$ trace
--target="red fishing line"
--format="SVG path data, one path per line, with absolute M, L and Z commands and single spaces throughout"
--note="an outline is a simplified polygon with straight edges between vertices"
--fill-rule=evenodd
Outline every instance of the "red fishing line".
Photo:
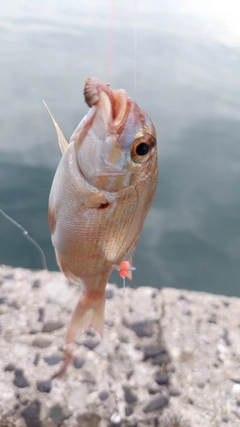
M 115 16 L 115 0 L 111 0 L 111 16 L 110 20 L 109 39 L 109 47 L 108 58 L 107 77 L 107 83 L 111 84 L 110 83 L 110 73 L 112 62 L 113 43 L 114 22 Z
M 113 38 L 115 23 L 115 10 L 116 4 L 115 0 L 111 0 L 111 12 L 109 32 L 109 50 L 108 55 L 107 78 L 107 83 L 110 84 L 110 75 L 112 63 L 113 49 Z M 135 0 L 134 5 L 133 13 L 134 19 L 134 43 L 133 41 L 134 49 L 134 94 L 136 97 L 137 75 L 137 0 Z M 123 260 L 120 265 L 114 265 L 113 267 L 119 271 L 119 275 L 123 278 L 125 285 L 125 280 L 126 276 L 129 280 L 132 280 L 132 271 L 136 269 L 132 266 L 128 260 Z M 126 214 L 127 216 L 128 195 L 126 197 Z

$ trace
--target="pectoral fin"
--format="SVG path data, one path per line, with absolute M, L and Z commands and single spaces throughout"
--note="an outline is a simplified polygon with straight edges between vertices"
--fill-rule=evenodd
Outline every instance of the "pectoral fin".
M 106 205 L 108 206 L 109 204 L 109 202 L 106 197 L 104 193 L 101 192 L 97 193 L 91 194 L 85 202 L 85 206 L 88 208 L 99 208 Z
M 54 125 L 57 133 L 59 146 L 62 153 L 63 154 L 67 148 L 69 143 L 67 139 L 60 128 L 58 124 L 54 118 L 50 110 L 44 100 L 42 100 L 49 114 L 52 119 Z

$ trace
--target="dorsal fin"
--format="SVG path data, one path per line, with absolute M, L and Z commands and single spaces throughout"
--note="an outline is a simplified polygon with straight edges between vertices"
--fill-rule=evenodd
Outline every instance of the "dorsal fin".
M 53 116 L 45 101 L 43 100 L 42 100 L 52 120 L 56 130 L 58 138 L 58 141 L 62 154 L 64 153 L 68 146 L 69 142 L 65 136 L 60 128 L 60 127 Z

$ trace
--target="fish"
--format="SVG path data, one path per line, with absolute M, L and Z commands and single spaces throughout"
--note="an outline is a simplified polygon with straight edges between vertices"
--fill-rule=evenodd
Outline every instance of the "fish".
M 55 126 L 62 155 L 55 174 L 50 192 L 48 217 L 52 241 L 59 267 L 69 281 L 81 286 L 81 294 L 67 329 L 65 340 L 65 353 L 68 359 L 71 359 L 75 341 L 91 326 L 103 337 L 104 327 L 105 289 L 112 270 L 126 260 L 132 265 L 134 254 L 143 224 L 152 203 L 156 191 L 158 171 L 157 160 L 157 140 L 155 127 L 151 119 L 123 89 L 114 90 L 110 86 L 94 77 L 89 77 L 85 79 L 84 98 L 89 110 L 68 141 L 46 105 Z M 126 277 L 131 278 L 131 267 Z

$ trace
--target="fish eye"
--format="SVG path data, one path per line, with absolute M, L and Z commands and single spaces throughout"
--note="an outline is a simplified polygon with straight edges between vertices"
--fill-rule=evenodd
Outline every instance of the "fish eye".
M 156 140 L 152 135 L 148 134 L 142 134 L 137 136 L 131 146 L 131 156 L 133 161 L 137 163 L 143 163 L 150 159 L 151 156 L 153 152 L 154 148 L 156 144 Z
M 147 154 L 148 153 L 150 148 L 148 144 L 144 143 L 140 143 L 136 148 L 136 152 L 139 156 L 143 156 Z

